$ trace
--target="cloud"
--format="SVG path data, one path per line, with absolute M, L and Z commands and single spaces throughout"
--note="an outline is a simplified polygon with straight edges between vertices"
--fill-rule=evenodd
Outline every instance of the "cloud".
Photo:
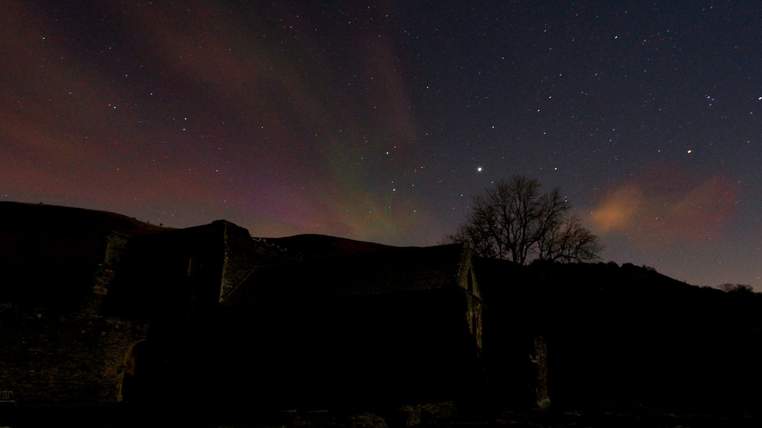
M 628 184 L 617 188 L 610 192 L 598 205 L 591 213 L 592 220 L 599 231 L 604 233 L 614 231 L 626 230 L 632 223 L 643 203 L 643 194 L 639 186 Z
M 603 236 L 617 234 L 623 235 L 640 247 L 681 245 L 718 238 L 735 211 L 738 189 L 733 181 L 722 175 L 714 175 L 703 179 L 689 178 L 679 172 L 662 170 L 645 174 L 637 178 L 618 184 L 607 191 L 590 212 L 590 221 L 595 231 Z
M 354 31 L 319 31 L 319 25 L 284 2 L 263 2 L 261 7 L 221 7 L 199 0 L 184 1 L 182 8 L 158 3 L 95 4 L 90 12 L 106 21 L 86 31 L 117 36 L 105 46 L 82 37 L 77 25 L 88 17 L 58 18 L 68 10 L 42 9 L 29 2 L 10 0 L 0 16 L 0 50 L 14 60 L 5 65 L 0 82 L 0 123 L 0 170 L 2 193 L 16 199 L 107 209 L 182 226 L 222 217 L 233 218 L 259 235 L 317 232 L 409 244 L 435 223 L 437 213 L 424 209 L 413 190 L 389 195 L 390 181 L 405 182 L 408 177 L 394 170 L 409 171 L 420 164 L 414 142 L 418 131 L 396 46 L 384 31 L 373 28 L 357 38 Z M 342 41 L 335 49 L 344 55 L 329 55 L 324 48 L 327 41 Z M 394 152 L 388 164 L 374 161 L 388 150 Z

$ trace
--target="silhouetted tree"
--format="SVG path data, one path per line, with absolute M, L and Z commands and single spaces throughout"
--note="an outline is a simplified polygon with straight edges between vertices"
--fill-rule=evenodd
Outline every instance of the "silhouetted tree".
M 598 239 L 593 233 L 583 226 L 579 219 L 570 214 L 571 206 L 557 188 L 543 194 L 539 181 L 522 176 L 515 176 L 507 181 L 501 181 L 481 195 L 475 197 L 469 218 L 450 239 L 455 242 L 462 242 L 470 244 L 476 253 L 481 256 L 508 260 L 523 264 L 536 259 L 562 262 L 589 261 L 597 259 L 601 250 Z

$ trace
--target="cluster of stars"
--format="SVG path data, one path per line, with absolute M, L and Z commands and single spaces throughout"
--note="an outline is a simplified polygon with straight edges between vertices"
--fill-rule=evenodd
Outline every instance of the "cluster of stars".
M 86 3 L 35 8 L 18 1 L 0 34 L 9 50 L 9 79 L 0 80 L 0 87 L 11 101 L 0 110 L 4 117 L 20 116 L 29 127 L 10 123 L 12 143 L 23 155 L 6 163 L 3 179 L 12 195 L 36 197 L 27 183 L 63 199 L 86 189 L 92 193 L 75 199 L 145 217 L 156 211 L 182 225 L 231 215 L 260 234 L 310 232 L 314 224 L 331 225 L 320 231 L 401 244 L 437 243 L 463 220 L 472 197 L 494 182 L 517 173 L 536 177 L 546 186 L 561 186 L 582 215 L 615 187 L 651 169 L 667 168 L 676 176 L 728 176 L 749 194 L 762 193 L 760 130 L 762 58 L 755 53 L 762 29 L 741 24 L 762 13 L 762 5 L 746 2 L 724 8 L 706 1 L 625 7 L 608 1 L 593 8 L 577 3 L 485 1 L 473 4 L 444 0 L 434 9 L 423 9 L 414 2 L 355 3 L 332 8 L 307 3 L 285 8 L 265 2 L 200 2 L 182 6 L 181 20 L 174 5 L 99 7 L 100 25 L 90 25 L 95 12 Z M 689 260 L 688 251 L 640 254 L 628 240 L 610 240 L 605 257 L 652 264 L 654 255 L 668 272 L 709 271 L 709 263 Z M 749 198 L 738 217 L 750 229 L 761 232 L 762 204 Z M 127 193 L 148 195 L 133 204 L 115 203 L 110 189 L 123 187 Z M 38 172 L 23 161 L 45 158 L 54 166 Z M 79 144 L 77 154 L 63 151 L 69 136 Z M 749 257 L 762 257 L 760 250 L 738 241 Z M 167 203 L 187 207 L 188 215 Z

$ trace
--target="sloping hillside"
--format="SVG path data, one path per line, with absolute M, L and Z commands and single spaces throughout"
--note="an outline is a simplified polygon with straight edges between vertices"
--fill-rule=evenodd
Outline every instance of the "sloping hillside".
M 268 242 L 278 246 L 292 253 L 296 253 L 302 256 L 306 259 L 319 259 L 372 254 L 398 248 L 381 244 L 325 235 L 313 234 L 303 234 L 279 238 L 263 238 Z
M 534 406 L 541 371 L 553 409 L 664 409 L 721 414 L 740 414 L 761 408 L 762 360 L 762 295 L 743 290 L 732 292 L 696 287 L 668 277 L 648 268 L 616 263 L 517 265 L 501 261 L 476 259 L 474 269 L 484 305 L 484 359 L 489 380 L 489 393 L 497 406 L 513 407 Z M 218 283 L 224 222 L 152 236 L 163 229 L 122 215 L 83 209 L 0 202 L 0 302 L 67 311 L 92 289 L 93 277 L 104 256 L 107 237 L 114 232 L 141 236 L 132 243 L 144 276 L 122 276 L 123 285 L 151 295 L 163 285 L 166 300 L 156 299 L 153 307 L 198 308 L 199 284 Z M 181 323 L 171 325 L 196 340 L 202 325 L 212 350 L 219 350 L 220 331 L 238 333 L 238 319 L 266 326 L 269 332 L 286 321 L 299 328 L 329 314 L 313 297 L 324 291 L 342 290 L 341 297 L 357 294 L 343 292 L 437 283 L 442 274 L 453 276 L 460 252 L 455 247 L 403 248 L 322 235 L 300 235 L 282 238 L 258 238 L 282 249 L 273 261 L 257 251 L 258 246 L 238 245 L 242 260 L 262 262 L 262 269 L 246 277 L 252 287 L 240 289 L 236 303 L 262 301 L 266 310 L 299 296 L 307 309 L 292 306 L 289 316 L 276 309 L 268 313 L 247 310 L 226 314 L 236 327 L 217 329 L 222 321 L 203 317 L 188 330 L 181 316 L 169 317 Z M 353 299 L 352 306 L 339 319 L 343 327 L 371 313 Z M 411 312 L 432 319 L 433 307 L 425 301 L 408 300 Z M 344 343 L 334 344 L 327 350 L 354 345 L 375 336 L 360 330 Z M 196 272 L 214 272 L 207 280 L 185 287 L 189 265 Z M 25 325 L 38 336 L 35 311 L 26 311 Z M 243 293 L 265 283 L 271 284 L 266 296 Z M 285 349 L 279 340 L 293 341 L 294 335 L 274 335 L 274 349 Z M 145 307 L 146 298 L 124 299 L 124 305 Z M 388 310 L 378 315 L 395 321 L 400 313 Z M 54 368 L 60 355 L 51 351 L 47 363 Z M 233 372 L 251 362 L 243 358 L 238 366 L 226 360 Z M 18 352 L 8 354 L 8 362 L 27 351 L 21 344 Z M 303 354 L 295 351 L 292 365 L 301 364 Z M 418 343 L 432 336 L 421 334 L 408 343 Z M 364 293 L 369 299 L 385 298 L 378 293 Z M 52 323 L 44 328 L 57 332 L 61 325 Z M 249 234 L 241 230 L 241 241 L 249 240 Z M 8 343 L 17 344 L 16 336 L 8 335 Z M 108 295 L 119 297 L 118 285 Z
M 0 299 L 29 304 L 62 307 L 77 300 L 78 295 L 92 286 L 92 276 L 103 258 L 107 236 L 115 231 L 130 234 L 141 234 L 154 232 L 163 229 L 123 215 L 108 212 L 48 205 L 7 202 L 0 202 Z
M 535 369 L 527 355 L 536 352 L 536 338 L 541 337 L 547 349 L 548 385 L 552 402 L 563 407 L 673 408 L 724 413 L 759 408 L 762 398 L 757 386 L 762 382 L 762 371 L 757 363 L 762 357 L 762 294 L 747 292 L 730 292 L 693 286 L 662 275 L 652 269 L 628 264 L 537 264 L 527 267 L 491 260 L 479 260 L 477 272 L 487 305 L 488 353 L 493 363 L 493 379 L 508 403 L 532 395 Z

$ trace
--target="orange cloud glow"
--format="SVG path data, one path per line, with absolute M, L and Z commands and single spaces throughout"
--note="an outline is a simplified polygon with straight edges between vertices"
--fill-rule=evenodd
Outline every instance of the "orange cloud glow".
M 626 185 L 616 189 L 612 192 L 591 212 L 591 216 L 594 223 L 600 231 L 605 232 L 616 231 L 626 229 L 632 222 L 642 205 L 643 195 L 639 187 L 632 185 Z
M 590 212 L 590 221 L 598 234 L 622 234 L 641 246 L 682 244 L 716 238 L 735 210 L 737 187 L 734 182 L 723 176 L 717 175 L 703 180 L 687 179 L 674 173 L 658 173 L 647 175 L 616 186 L 606 193 Z

